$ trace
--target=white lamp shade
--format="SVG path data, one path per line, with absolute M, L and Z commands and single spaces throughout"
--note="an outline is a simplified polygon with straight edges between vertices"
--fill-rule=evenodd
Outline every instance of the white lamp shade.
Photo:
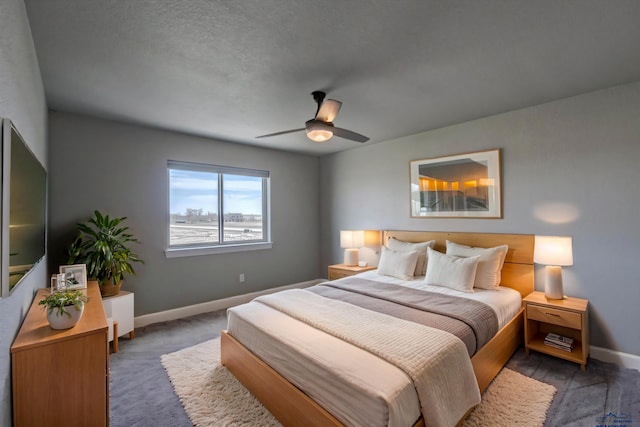
M 364 246 L 365 240 L 365 234 L 363 230 L 340 230 L 340 244 L 341 248 L 359 248 Z
M 381 235 L 380 230 L 364 230 L 364 246 L 371 248 L 381 248 Z
M 565 236 L 535 236 L 534 262 L 539 264 L 557 266 L 568 266 L 573 265 L 572 244 L 572 238 Z

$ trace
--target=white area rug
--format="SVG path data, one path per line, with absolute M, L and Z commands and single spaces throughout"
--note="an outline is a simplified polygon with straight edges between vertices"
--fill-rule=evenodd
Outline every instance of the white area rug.
M 195 426 L 281 426 L 278 422 L 237 380 L 220 362 L 220 339 L 215 339 L 169 354 L 162 355 L 161 361 L 186 412 Z M 546 418 L 546 414 L 556 391 L 554 387 L 505 368 L 499 374 L 482 396 L 482 401 L 464 422 L 463 427 L 493 427 L 510 426 L 535 427 L 542 426 Z

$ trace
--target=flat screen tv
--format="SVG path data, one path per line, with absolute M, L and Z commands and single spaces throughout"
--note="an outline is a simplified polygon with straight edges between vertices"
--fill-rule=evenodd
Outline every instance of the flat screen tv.
M 2 247 L 1 251 L 2 267 L 2 297 L 8 296 L 44 256 L 46 251 L 47 185 L 46 171 L 30 149 L 9 119 L 2 119 Z

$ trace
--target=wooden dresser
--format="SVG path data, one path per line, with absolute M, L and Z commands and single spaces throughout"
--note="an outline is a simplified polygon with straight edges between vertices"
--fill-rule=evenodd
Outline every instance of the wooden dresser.
M 108 351 L 108 324 L 97 284 L 88 284 L 87 294 L 90 299 L 86 305 L 82 318 L 73 328 L 65 330 L 54 330 L 49 327 L 43 307 L 37 304 L 49 292 L 49 288 L 38 291 L 11 348 L 14 426 L 107 426 L 109 410 L 108 391 L 109 382 Z

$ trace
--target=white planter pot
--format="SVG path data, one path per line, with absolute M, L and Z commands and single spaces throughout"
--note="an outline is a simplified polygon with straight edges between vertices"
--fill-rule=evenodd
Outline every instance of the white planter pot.
M 84 303 L 79 311 L 74 305 L 65 307 L 65 309 L 69 314 L 60 313 L 57 308 L 51 309 L 52 310 L 47 309 L 47 319 L 52 329 L 60 330 L 63 329 L 68 329 L 76 325 L 76 324 L 80 319 L 83 313 L 84 309 Z

